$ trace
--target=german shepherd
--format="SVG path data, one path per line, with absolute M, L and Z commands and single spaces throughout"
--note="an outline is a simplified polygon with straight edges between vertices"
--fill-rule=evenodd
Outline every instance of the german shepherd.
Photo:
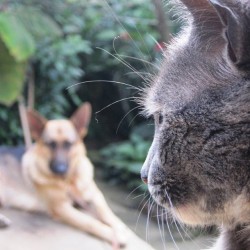
M 93 166 L 87 156 L 85 146 L 82 140 L 86 136 L 91 114 L 91 107 L 89 103 L 84 103 L 72 116 L 69 120 L 64 119 L 60 120 L 47 120 L 35 111 L 31 110 L 27 110 L 27 115 L 32 137 L 35 141 L 34 145 L 28 149 L 22 158 L 22 173 L 23 179 L 20 183 L 20 176 L 17 171 L 12 171 L 8 168 L 0 168 L 2 178 L 0 192 L 1 201 L 3 205 L 17 208 L 28 211 L 46 211 L 53 217 L 58 219 L 83 231 L 98 237 L 112 244 L 114 249 L 118 249 L 126 245 L 126 226 L 116 217 L 107 204 L 103 195 L 96 185 L 93 178 Z M 93 216 L 83 210 L 77 209 L 78 206 L 89 209 Z

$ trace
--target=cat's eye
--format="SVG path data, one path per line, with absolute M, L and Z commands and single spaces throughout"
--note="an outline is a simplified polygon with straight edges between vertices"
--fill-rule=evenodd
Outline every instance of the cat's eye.
M 157 125 L 161 125 L 163 121 L 163 117 L 162 113 L 158 113 L 156 114 L 154 120 L 155 118 L 155 122 Z

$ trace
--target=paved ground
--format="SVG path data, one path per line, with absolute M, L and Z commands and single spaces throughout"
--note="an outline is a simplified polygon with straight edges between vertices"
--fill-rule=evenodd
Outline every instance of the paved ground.
M 53 221 L 45 215 L 40 214 L 32 215 L 22 212 L 18 212 L 11 210 L 3 211 L 3 213 L 13 220 L 13 224 L 9 229 L 5 229 L 0 232 L 0 249 L 3 250 L 67 250 L 71 249 L 78 250 L 111 250 L 110 245 L 86 234 L 67 226 Z M 150 246 L 141 240 L 131 232 L 129 236 L 129 243 L 125 250 L 137 250 L 141 248 L 147 250 L 154 250 Z
M 104 182 L 101 178 L 96 178 L 99 186 L 106 194 L 106 198 L 115 213 L 125 222 L 128 227 L 142 239 L 152 246 L 153 246 L 155 250 L 200 250 L 206 249 L 210 247 L 214 241 L 214 238 L 212 237 L 205 236 L 204 231 L 200 230 L 189 232 L 185 228 L 185 230 L 189 235 L 185 234 L 184 230 L 179 227 L 179 232 L 176 228 L 176 225 L 170 221 L 169 224 L 169 229 L 167 224 L 164 224 L 164 237 L 161 237 L 157 220 L 154 215 L 148 221 L 148 213 L 145 211 L 140 214 L 140 209 L 138 209 L 138 205 L 143 198 L 143 196 L 138 197 L 138 196 L 131 194 L 123 188 L 113 187 Z M 176 244 L 172 241 L 174 237 Z M 97 172 L 97 177 L 100 175 Z M 161 227 L 161 232 L 163 231 Z M 168 232 L 171 231 L 171 234 Z M 180 233 L 182 236 L 181 238 Z M 197 236 L 190 236 L 195 235 Z
M 0 230 L 0 250 L 72 250 L 112 250 L 108 244 L 93 237 L 68 226 L 52 220 L 44 214 L 29 214 L 25 212 L 8 209 L 1 209 L 0 212 L 12 219 L 12 224 L 9 228 Z M 143 213 L 139 216 L 139 211 L 136 205 L 134 194 L 128 195 L 127 189 L 122 189 L 109 185 L 100 178 L 99 171 L 97 171 L 97 182 L 104 194 L 110 206 L 113 210 L 128 226 L 131 230 L 129 237 L 128 245 L 125 250 L 173 250 L 177 249 L 182 250 L 198 250 L 205 249 L 211 245 L 211 238 L 202 236 L 196 238 L 191 241 L 187 236 L 183 242 L 174 224 L 169 225 L 173 236 L 176 240 L 176 243 L 173 243 L 172 237 L 169 232 L 168 226 L 164 224 L 164 239 L 163 241 L 155 218 L 148 221 L 147 215 Z M 186 234 L 180 229 L 183 236 Z M 139 200 L 144 197 L 138 197 Z

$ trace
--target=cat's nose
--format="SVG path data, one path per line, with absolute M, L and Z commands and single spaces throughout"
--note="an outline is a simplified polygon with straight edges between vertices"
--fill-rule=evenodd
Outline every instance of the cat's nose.
M 141 172 L 141 177 L 142 181 L 146 184 L 148 184 L 148 175 L 151 161 L 151 157 L 149 152 L 147 156 L 147 157 L 142 167 Z
M 148 184 L 148 178 L 147 174 L 143 171 L 141 171 L 141 177 L 142 181 L 146 184 Z
M 146 184 L 148 184 L 148 178 L 145 176 L 141 176 L 142 181 Z
M 144 183 L 147 184 L 149 183 L 148 178 L 149 171 L 150 167 L 151 164 L 155 154 L 154 152 L 155 150 L 154 151 L 155 146 L 153 145 L 155 145 L 154 140 L 150 148 L 147 156 L 141 170 L 141 178 Z

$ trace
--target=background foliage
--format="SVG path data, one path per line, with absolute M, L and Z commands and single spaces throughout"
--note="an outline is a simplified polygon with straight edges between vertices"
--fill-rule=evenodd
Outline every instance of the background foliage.
M 112 170 L 113 176 L 117 178 L 117 174 L 122 172 L 121 179 L 124 181 L 134 175 L 138 178 L 139 169 L 145 157 L 151 138 L 140 135 L 136 135 L 134 131 L 147 131 L 149 135 L 153 130 L 153 126 L 143 125 L 144 120 L 138 115 L 139 109 L 133 98 L 137 96 L 139 91 L 114 82 L 123 82 L 139 88 L 145 85 L 156 70 L 161 53 L 156 43 L 160 36 L 157 31 L 157 23 L 153 3 L 149 0 L 135 0 L 127 1 L 109 0 L 62 0 L 58 1 L 42 0 L 0 0 L 0 50 L 1 56 L 7 54 L 6 59 L 0 60 L 0 70 L 4 67 L 6 72 L 11 72 L 11 77 L 16 78 L 19 84 L 15 84 L 16 93 L 9 105 L 10 105 L 20 92 L 27 97 L 27 82 L 31 80 L 35 82 L 35 108 L 47 118 L 56 118 L 62 116 L 69 116 L 84 100 L 92 103 L 94 113 L 87 140 L 89 147 L 99 148 L 110 142 L 118 141 L 122 139 L 127 141 L 113 144 L 102 150 L 98 156 L 105 159 L 105 166 Z M 23 143 L 22 132 L 16 102 L 8 107 L 0 104 L 0 140 L 1 144 L 15 145 Z M 167 16 L 168 25 L 173 33 L 177 32 L 179 28 L 171 16 Z M 10 68 L 4 66 L 3 60 L 7 62 L 11 58 L 18 66 Z M 1 89 L 8 87 L 1 76 L 0 83 L 0 97 L 1 98 Z M 81 82 L 85 82 L 68 89 L 72 85 Z M 117 103 L 106 108 L 105 107 L 117 101 Z M 18 74 L 18 70 L 23 72 Z

